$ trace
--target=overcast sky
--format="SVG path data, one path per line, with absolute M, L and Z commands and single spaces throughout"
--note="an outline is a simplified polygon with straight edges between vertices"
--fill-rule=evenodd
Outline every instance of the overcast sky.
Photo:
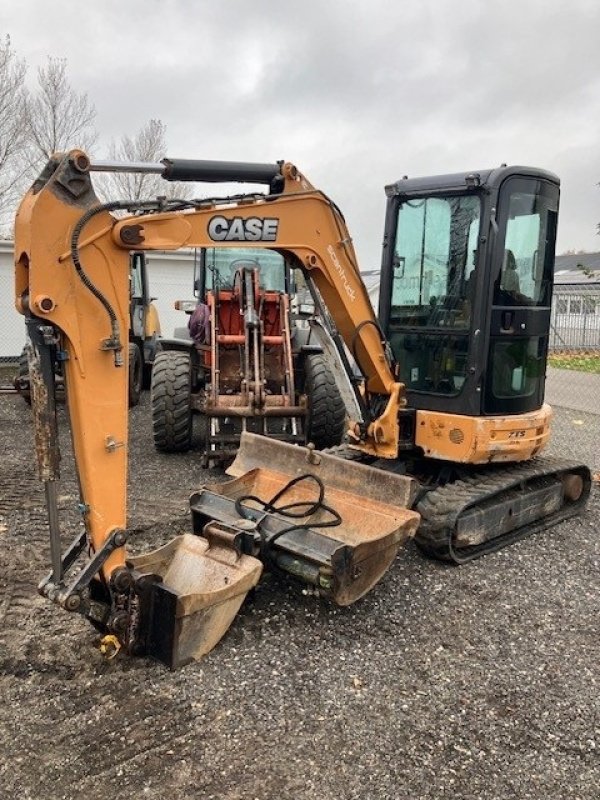
M 15 52 L 28 61 L 31 83 L 47 56 L 66 57 L 71 84 L 94 102 L 101 139 L 96 156 L 103 157 L 111 140 L 135 132 L 152 117 L 166 123 L 169 157 L 256 161 L 292 160 L 316 186 L 330 195 L 344 211 L 363 269 L 378 268 L 385 202 L 383 186 L 401 177 L 488 168 L 503 163 L 539 166 L 555 172 L 563 179 L 558 249 L 600 250 L 596 227 L 600 219 L 600 0 L 365 0 L 109 0 L 78 2 L 63 0 L 4 0 L 0 9 L 0 34 L 10 34 Z

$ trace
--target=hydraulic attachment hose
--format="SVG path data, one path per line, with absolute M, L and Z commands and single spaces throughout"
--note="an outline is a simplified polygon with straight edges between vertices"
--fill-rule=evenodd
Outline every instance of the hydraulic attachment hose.
M 320 528 L 338 527 L 342 521 L 340 514 L 334 509 L 324 503 L 325 487 L 322 480 L 318 477 L 310 473 L 306 473 L 292 479 L 268 501 L 251 494 L 238 497 L 235 502 L 235 509 L 239 516 L 245 519 L 251 518 L 246 512 L 244 505 L 251 501 L 267 512 L 276 513 L 284 517 L 302 519 L 313 516 L 321 510 L 331 515 L 331 518 L 326 520 L 294 524 L 277 532 L 266 542 L 263 535 L 263 540 L 270 548 L 275 541 L 283 535 L 293 530 L 304 530 Z M 299 501 L 277 506 L 276 503 L 297 484 L 305 481 L 313 481 L 318 487 L 318 496 L 316 500 Z

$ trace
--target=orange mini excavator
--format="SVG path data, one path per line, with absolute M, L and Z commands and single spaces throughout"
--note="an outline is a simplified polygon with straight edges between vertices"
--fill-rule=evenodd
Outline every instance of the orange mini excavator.
M 264 560 L 344 605 L 362 597 L 388 569 L 402 542 L 414 534 L 422 549 L 458 564 L 579 511 L 589 494 L 590 474 L 586 466 L 538 457 L 549 436 L 550 409 L 543 401 L 559 186 L 554 175 L 533 168 L 513 167 L 402 181 L 389 186 L 382 265 L 379 319 L 374 316 L 344 220 L 337 206 L 289 163 L 263 164 L 166 160 L 160 164 L 94 164 L 78 150 L 53 157 L 22 202 L 16 220 L 16 306 L 25 316 L 31 341 L 30 365 L 39 473 L 46 486 L 53 571 L 41 582 L 40 591 L 65 609 L 82 613 L 104 632 L 104 648 L 151 655 L 174 668 L 209 651 L 227 629 L 249 589 L 258 581 Z M 145 556 L 127 557 L 126 509 L 129 252 L 186 247 L 270 248 L 305 273 L 317 305 L 330 315 L 353 400 L 347 448 L 334 455 L 246 432 L 229 482 L 201 488 L 191 499 L 193 529 Z M 89 175 L 96 169 L 160 172 L 166 180 L 263 183 L 267 192 L 189 201 L 98 202 Z M 84 523 L 72 546 L 62 553 L 57 505 L 58 449 L 53 393 L 52 352 L 61 353 Z

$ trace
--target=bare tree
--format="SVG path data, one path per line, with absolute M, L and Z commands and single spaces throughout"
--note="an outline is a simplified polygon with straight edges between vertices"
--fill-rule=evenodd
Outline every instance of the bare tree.
M 0 41 L 0 214 L 4 221 L 22 187 L 24 169 L 22 160 L 27 136 L 26 115 L 27 93 L 24 82 L 26 71 L 26 65 L 24 61 L 17 58 L 11 47 L 10 37 L 6 36 L 4 41 Z
M 66 60 L 49 57 L 46 66 L 38 69 L 38 90 L 27 102 L 27 130 L 30 166 L 36 174 L 54 152 L 61 151 L 76 147 L 88 151 L 92 149 L 97 139 L 94 123 L 96 112 L 86 93 L 77 94 L 68 81 Z
M 120 173 L 107 173 L 101 183 L 101 191 L 107 197 L 126 200 L 145 200 L 160 196 L 169 198 L 188 199 L 192 194 L 192 187 L 186 182 L 167 182 L 155 174 L 139 173 Z M 118 143 L 112 143 L 109 152 L 110 159 L 119 162 L 142 162 L 159 163 L 166 155 L 166 126 L 161 120 L 151 119 L 133 137 L 124 135 Z

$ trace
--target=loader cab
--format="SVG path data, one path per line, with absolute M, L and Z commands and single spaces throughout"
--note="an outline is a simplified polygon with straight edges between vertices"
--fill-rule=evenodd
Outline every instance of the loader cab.
M 531 168 L 501 167 L 494 170 L 400 181 L 386 188 L 388 197 L 379 300 L 379 319 L 397 362 L 400 380 L 406 385 L 409 407 L 473 416 L 522 413 L 540 408 L 543 402 L 559 192 L 559 178 L 547 172 Z
M 233 289 L 235 274 L 239 264 L 255 262 L 258 269 L 258 278 L 260 287 L 267 291 L 290 293 L 290 274 L 283 257 L 275 251 L 261 248 L 228 247 L 218 248 L 198 248 L 195 253 L 194 280 L 194 289 L 197 300 L 202 301 L 208 291 L 229 290 Z

